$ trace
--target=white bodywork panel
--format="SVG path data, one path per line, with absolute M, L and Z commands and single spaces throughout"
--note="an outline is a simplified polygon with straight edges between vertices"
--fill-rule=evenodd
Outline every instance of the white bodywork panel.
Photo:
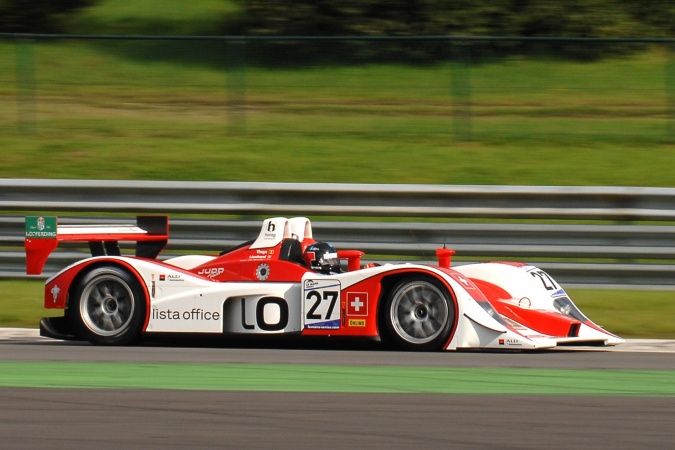
M 300 282 L 215 282 L 184 270 L 210 261 L 213 257 L 176 257 L 161 265 L 148 260 L 109 256 L 95 258 L 118 259 L 132 265 L 145 283 L 150 297 L 150 305 L 147 332 L 224 333 L 298 333 L 306 329 L 340 329 L 340 305 L 341 291 L 375 276 L 403 270 L 431 274 L 444 280 L 455 294 L 457 304 L 456 317 L 457 327 L 445 349 L 481 348 L 490 349 L 532 349 L 551 348 L 570 339 L 555 339 L 524 327 L 506 327 L 503 320 L 485 301 L 481 292 L 469 278 L 484 279 L 508 289 L 516 295 L 529 299 L 533 307 L 555 310 L 551 300 L 558 295 L 567 295 L 555 284 L 554 289 L 547 289 L 540 276 L 530 274 L 538 269 L 528 265 L 520 267 L 502 264 L 481 264 L 461 266 L 454 270 L 446 270 L 431 266 L 412 264 L 390 264 L 338 274 L 324 275 L 311 272 L 306 273 Z M 578 339 L 596 340 L 604 339 L 611 344 L 611 335 L 582 325 Z

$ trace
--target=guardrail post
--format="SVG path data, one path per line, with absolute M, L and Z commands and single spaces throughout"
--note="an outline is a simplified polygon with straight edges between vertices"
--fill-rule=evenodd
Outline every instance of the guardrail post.
M 34 51 L 34 42 L 30 39 L 20 38 L 16 40 L 16 65 L 17 87 L 18 127 L 20 133 L 27 134 L 35 133 L 36 111 L 35 82 Z

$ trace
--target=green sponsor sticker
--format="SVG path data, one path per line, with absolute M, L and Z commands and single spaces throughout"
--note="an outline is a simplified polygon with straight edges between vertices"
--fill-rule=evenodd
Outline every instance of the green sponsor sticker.
M 33 216 L 27 216 L 25 219 L 25 228 L 26 238 L 57 238 L 57 217 Z

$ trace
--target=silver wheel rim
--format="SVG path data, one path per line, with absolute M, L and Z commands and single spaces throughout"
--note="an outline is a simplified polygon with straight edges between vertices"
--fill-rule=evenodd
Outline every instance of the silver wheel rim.
M 406 341 L 412 344 L 424 344 L 432 341 L 442 333 L 449 318 L 448 305 L 442 292 L 433 284 L 426 282 L 414 282 L 404 286 L 396 292 L 391 304 L 390 313 L 391 322 L 398 335 Z
M 114 336 L 128 328 L 134 313 L 135 305 L 134 295 L 129 286 L 115 275 L 104 275 L 98 277 L 87 285 L 82 295 L 82 300 L 80 304 L 80 314 L 85 326 L 93 332 L 101 336 Z

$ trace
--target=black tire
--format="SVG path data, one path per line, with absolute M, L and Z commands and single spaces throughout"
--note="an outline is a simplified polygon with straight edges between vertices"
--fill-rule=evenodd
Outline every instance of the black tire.
M 430 278 L 421 276 L 412 276 L 404 279 L 397 283 L 388 296 L 382 313 L 390 341 L 399 347 L 409 350 L 426 351 L 440 351 L 449 338 L 455 319 L 456 310 L 454 301 L 444 286 L 439 282 Z
M 134 343 L 140 336 L 145 315 L 146 304 L 144 291 L 137 279 L 123 269 L 113 266 L 104 266 L 92 270 L 85 275 L 75 289 L 70 301 L 68 314 L 76 329 L 79 336 L 96 345 L 126 345 Z

